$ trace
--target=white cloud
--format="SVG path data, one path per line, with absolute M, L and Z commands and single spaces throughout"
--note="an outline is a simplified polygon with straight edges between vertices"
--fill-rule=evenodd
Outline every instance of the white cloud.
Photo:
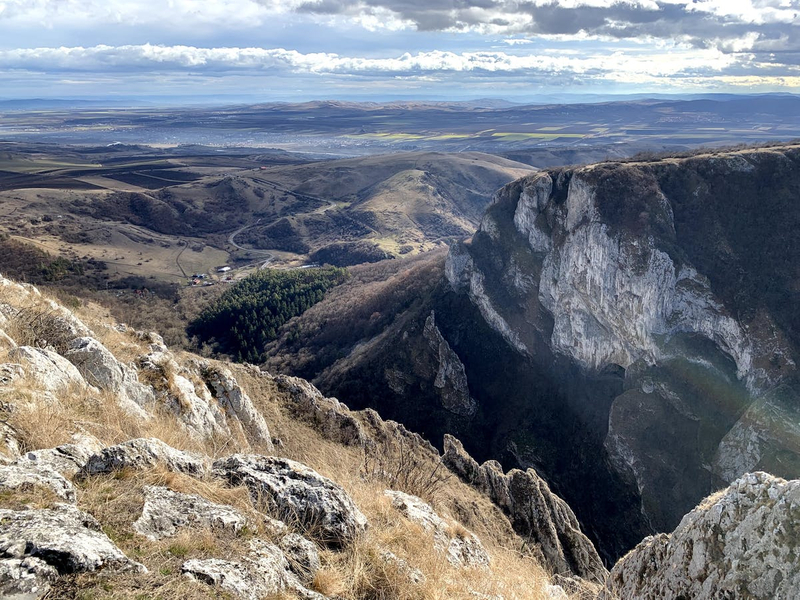
M 616 52 L 599 56 L 576 56 L 551 50 L 533 53 L 512 54 L 498 51 L 457 53 L 439 50 L 379 58 L 340 55 L 333 53 L 306 53 L 278 48 L 201 48 L 186 46 L 156 46 L 147 44 L 134 46 L 110 46 L 19 49 L 0 52 L 0 69 L 24 69 L 46 72 L 160 71 L 222 72 L 280 70 L 303 73 L 322 74 L 414 75 L 441 72 L 498 74 L 555 73 L 591 74 L 600 78 L 615 72 L 614 77 L 629 77 L 638 81 L 643 77 L 654 78 L 677 76 L 684 72 L 700 70 L 718 72 L 735 64 L 736 58 L 713 49 L 701 50 L 682 50 L 675 47 L 671 53 Z

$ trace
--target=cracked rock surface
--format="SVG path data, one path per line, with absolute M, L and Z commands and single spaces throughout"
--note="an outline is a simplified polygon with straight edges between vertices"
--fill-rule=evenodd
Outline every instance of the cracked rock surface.
M 272 512 L 284 520 L 294 521 L 312 539 L 328 546 L 336 548 L 346 546 L 367 529 L 367 520 L 344 490 L 338 485 L 303 464 L 283 458 L 238 454 L 216 461 L 213 466 L 214 474 L 226 480 L 232 485 L 245 485 L 250 491 L 252 497 L 264 501 Z
M 40 559 L 52 567 L 60 574 L 94 571 L 101 568 L 109 568 L 146 572 L 144 566 L 128 558 L 100 529 L 100 525 L 93 517 L 71 505 L 61 504 L 52 509 L 13 511 L 0 508 L 0 556 L 20 560 L 31 557 Z
M 744 475 L 724 490 L 707 498 L 684 518 L 672 533 L 648 537 L 613 567 L 608 580 L 609 591 L 600 598 L 621 598 L 633 600 L 654 600 L 664 598 L 692 598 L 697 600 L 723 598 L 796 599 L 800 584 L 800 571 L 797 560 L 800 549 L 800 480 L 788 481 L 761 472 Z
M 141 516 L 133 525 L 134 530 L 152 540 L 156 540 L 175 535 L 180 528 L 187 527 L 221 530 L 238 533 L 248 524 L 247 518 L 237 510 L 230 506 L 213 503 L 197 495 L 176 492 L 164 487 L 146 486 L 144 490 L 145 494 L 145 502 Z

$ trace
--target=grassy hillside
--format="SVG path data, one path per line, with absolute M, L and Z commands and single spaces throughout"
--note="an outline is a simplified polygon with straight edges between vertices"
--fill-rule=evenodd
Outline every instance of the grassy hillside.
M 429 600 L 503 595 L 507 599 L 548 599 L 549 576 L 512 529 L 507 517 L 483 495 L 441 469 L 438 455 L 421 438 L 371 413 L 352 413 L 337 403 L 319 398 L 317 408 L 299 406 L 292 385 L 250 367 L 229 365 L 161 347 L 157 337 L 117 325 L 96 305 L 84 305 L 76 313 L 92 329 L 97 340 L 119 360 L 139 365 L 139 379 L 158 393 L 146 419 L 125 410 L 111 390 L 88 387 L 76 381 L 42 390 L 42 381 L 31 374 L 3 379 L 0 392 L 4 401 L 0 407 L 0 465 L 16 460 L 20 454 L 72 443 L 105 447 L 136 438 L 157 438 L 176 448 L 210 460 L 236 453 L 272 454 L 298 461 L 340 485 L 369 520 L 369 529 L 345 549 L 319 547 L 320 568 L 306 585 L 317 593 L 346 600 Z M 210 473 L 199 476 L 170 470 L 165 463 L 89 476 L 67 476 L 76 493 L 75 506 L 95 518 L 104 535 L 126 555 L 147 567 L 147 572 L 121 571 L 111 566 L 90 573 L 64 573 L 53 581 L 47 598 L 191 598 L 229 597 L 220 588 L 181 575 L 182 566 L 194 559 L 243 560 L 253 539 L 277 543 L 281 534 L 265 517 L 270 509 L 240 485 L 231 485 Z M 248 518 L 251 525 L 236 533 L 210 527 L 190 526 L 160 541 L 141 536 L 133 524 L 142 513 L 148 486 L 159 486 L 233 507 Z M 208 373 L 228 368 L 238 393 L 246 395 L 268 423 L 272 439 L 256 440 L 231 413 L 221 418 L 232 427 L 227 435 L 201 435 L 187 427 L 193 409 L 185 388 L 206 389 Z M 452 536 L 478 535 L 492 559 L 489 568 L 456 568 L 436 549 L 433 534 L 397 513 L 383 491 L 390 487 L 423 496 L 445 518 Z M 2 281 L 0 300 L 11 317 L 4 317 L 3 330 L 24 344 L 31 339 L 17 319 L 38 313 L 46 325 L 75 318 L 54 308 L 47 297 Z M 61 500 L 44 483 L 15 487 L 0 491 L 0 508 L 27 513 L 55 507 Z M 360 444 L 336 439 L 335 418 L 348 419 L 371 443 Z M 9 338 L 0 338 L 0 364 L 11 361 L 15 346 Z M 288 531 L 310 533 L 295 522 Z M 38 329 L 37 335 L 54 340 L 47 329 Z M 273 599 L 297 597 L 287 590 Z M 154 371 L 152 361 L 163 360 Z

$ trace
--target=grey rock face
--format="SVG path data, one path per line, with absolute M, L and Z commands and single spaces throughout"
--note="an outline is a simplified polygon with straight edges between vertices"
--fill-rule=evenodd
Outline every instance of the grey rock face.
M 239 454 L 216 461 L 213 466 L 213 473 L 234 485 L 246 485 L 254 499 L 266 502 L 270 511 L 283 520 L 297 523 L 311 539 L 334 548 L 347 546 L 367 528 L 367 519 L 358 509 L 347 494 L 341 487 L 302 464 L 283 458 Z
M 531 541 L 541 563 L 556 573 L 577 576 L 597 583 L 604 581 L 607 573 L 597 552 L 589 539 L 582 533 L 576 517 L 566 502 L 551 492 L 548 485 L 531 469 L 525 472 L 516 469 L 504 474 L 499 464 L 493 461 L 480 465 L 466 453 L 460 441 L 448 435 L 444 439 L 444 454 L 442 458 L 445 465 L 462 479 L 484 493 L 508 515 L 513 527 L 518 534 Z
M 258 600 L 278 592 L 280 588 L 276 584 L 270 585 L 270 580 L 263 583 L 257 580 L 246 564 L 238 562 L 211 558 L 213 559 L 194 559 L 185 562 L 182 567 L 182 572 L 196 580 L 218 587 L 237 598 Z
M 359 423 L 346 406 L 334 398 L 324 398 L 317 388 L 304 379 L 280 375 L 274 378 L 279 391 L 286 393 L 292 401 L 295 414 L 301 418 L 308 421 L 327 439 L 347 445 L 363 445 L 366 438 Z
M 683 519 L 672 533 L 648 537 L 613 567 L 608 580 L 608 590 L 600 598 L 622 598 L 629 600 L 693 598 L 698 600 L 724 598 L 789 599 L 796 598 L 800 585 L 800 572 L 797 561 L 800 538 L 798 534 L 800 507 L 800 480 L 786 481 L 762 472 L 742 476 L 725 490 L 706 499 Z
M 102 450 L 102 446 L 98 441 L 87 436 L 76 436 L 75 443 L 65 444 L 55 448 L 32 451 L 28 452 L 18 460 L 17 464 L 23 465 L 27 464 L 49 468 L 67 477 L 74 476 L 88 461 L 93 454 Z
M 533 459 L 518 461 L 547 473 L 584 522 L 593 521 L 591 530 L 608 559 L 630 545 L 631 538 L 615 541 L 615 532 L 671 530 L 702 497 L 746 472 L 761 470 L 792 478 L 800 476 L 800 446 L 797 442 L 798 339 L 790 298 L 798 277 L 781 266 L 797 264 L 789 218 L 794 218 L 795 205 L 779 211 L 770 204 L 773 198 L 797 196 L 797 146 L 634 164 L 611 163 L 545 171 L 521 179 L 500 189 L 472 241 L 453 246 L 444 269 L 453 290 L 480 312 L 479 326 L 489 326 L 507 343 L 469 339 L 469 326 L 442 322 L 439 327 L 463 359 L 475 398 L 494 397 L 499 430 L 478 432 L 496 441 L 495 456 L 513 443 Z M 569 440 L 550 439 L 535 422 L 537 409 L 542 409 L 541 422 L 564 419 L 567 411 L 589 430 Z M 598 476 L 613 482 L 617 503 L 605 526 L 601 493 L 584 494 L 582 488 L 603 488 Z M 530 367 L 531 381 L 491 379 L 493 371 L 511 374 L 514 363 Z M 575 449 L 581 475 L 557 463 L 567 448 Z M 532 413 L 515 428 L 514 411 L 529 408 Z M 767 248 L 773 239 L 787 240 L 785 252 Z M 634 510 L 631 498 L 642 501 Z
M 236 416 L 250 438 L 264 446 L 268 451 L 272 450 L 271 436 L 266 422 L 261 414 L 255 407 L 249 397 L 240 386 L 229 370 L 223 367 L 215 366 L 208 369 L 204 375 L 214 396 L 223 409 Z
M 217 559 L 193 560 L 186 561 L 182 568 L 183 573 L 198 580 L 216 586 L 238 598 L 249 600 L 258 600 L 290 590 L 302 598 L 321 599 L 322 596 L 304 588 L 289 570 L 289 564 L 279 548 L 261 540 L 252 540 L 250 547 L 250 553 L 241 561 L 230 561 Z
M 147 572 L 144 567 L 125 556 L 100 529 L 100 525 L 94 518 L 71 505 L 58 505 L 55 509 L 16 511 L 0 509 L 0 523 L 4 524 L 0 531 L 0 556 L 21 559 L 29 557 L 39 558 L 62 574 L 92 571 L 102 568 L 109 568 Z
M 192 495 L 175 492 L 164 487 L 145 486 L 145 501 L 142 514 L 133 525 L 134 530 L 152 540 L 156 540 L 175 535 L 179 528 L 188 527 L 222 530 L 238 533 L 248 524 L 247 518 L 231 506 L 216 504 L 196 495 Z
M 65 353 L 65 357 L 77 367 L 87 382 L 101 389 L 113 392 L 121 406 L 133 414 L 142 417 L 147 416 L 143 409 L 152 404 L 155 398 L 151 388 L 140 383 L 134 370 L 118 361 L 110 351 L 98 341 L 90 337 L 80 337 L 71 341 L 68 349 Z
M 35 348 L 28 346 L 21 346 L 13 349 L 9 352 L 9 357 L 13 360 L 22 364 L 26 374 L 32 378 L 36 384 L 45 390 L 55 392 L 62 390 L 70 385 L 85 386 L 85 381 L 76 367 L 63 357 L 51 350 Z
M 400 512 L 411 521 L 420 525 L 427 531 L 433 534 L 435 548 L 446 556 L 447 560 L 454 566 L 466 568 L 489 567 L 490 559 L 478 537 L 473 533 L 464 530 L 456 532 L 450 524 L 439 516 L 430 506 L 418 497 L 398 491 L 386 490 L 385 495 L 391 498 L 392 506 Z
M 25 461 L 21 464 L 0 465 L 0 491 L 25 491 L 37 486 L 50 490 L 60 498 L 68 502 L 75 502 L 76 498 L 75 490 L 71 482 L 49 467 Z
M 169 470 L 199 477 L 204 475 L 207 470 L 207 459 L 174 449 L 157 438 L 137 438 L 118 445 L 105 448 L 100 452 L 91 456 L 84 467 L 78 472 L 78 478 L 110 472 L 124 468 L 141 469 L 163 466 Z
M 173 375 L 171 392 L 175 395 L 167 401 L 167 406 L 175 412 L 187 427 L 187 428 L 201 437 L 207 437 L 215 435 L 222 436 L 230 436 L 230 430 L 226 422 L 225 417 L 219 406 L 213 399 L 209 391 L 204 385 L 199 389 L 188 379 L 182 375 Z
M 296 575 L 300 582 L 307 585 L 314 581 L 314 576 L 321 567 L 321 562 L 317 548 L 314 543 L 300 535 L 295 533 L 291 533 L 282 537 L 278 544 L 288 562 L 290 570 Z
M 435 316 L 432 312 L 426 320 L 423 331 L 423 335 L 438 356 L 438 368 L 434 382 L 434 386 L 440 390 L 441 401 L 444 408 L 460 416 L 471 417 L 475 414 L 478 408 L 477 402 L 470 395 L 465 369 L 460 359 L 441 334 L 435 323 Z
M 23 559 L 14 558 L 8 559 L 0 559 L 0 597 L 10 600 L 32 600 L 40 597 L 47 592 L 51 584 L 59 575 L 56 569 L 38 558 L 27 557 Z

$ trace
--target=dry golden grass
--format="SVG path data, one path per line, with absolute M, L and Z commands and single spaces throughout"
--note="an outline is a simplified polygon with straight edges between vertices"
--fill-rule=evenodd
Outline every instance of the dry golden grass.
M 323 594 L 349 600 L 436 600 L 501 596 L 506 599 L 544 599 L 548 575 L 535 561 L 521 553 L 522 543 L 498 508 L 486 498 L 454 477 L 440 477 L 438 456 L 410 440 L 394 448 L 404 459 L 392 461 L 392 452 L 376 467 L 362 448 L 344 446 L 321 437 L 317 431 L 292 416 L 288 400 L 279 394 L 272 378 L 246 367 L 231 366 L 234 375 L 265 417 L 273 436 L 282 441 L 273 453 L 301 462 L 344 487 L 371 523 L 367 533 L 344 551 L 321 551 L 322 567 L 316 576 L 312 587 Z M 181 564 L 189 558 L 216 558 L 234 560 L 246 553 L 247 542 L 251 536 L 270 537 L 251 495 L 243 488 L 232 488 L 212 477 L 197 479 L 156 468 L 145 472 L 122 471 L 77 481 L 78 506 L 98 519 L 107 535 L 131 558 L 147 566 L 148 574 L 102 572 L 61 578 L 47 598 L 226 598 L 220 591 L 180 575 Z M 48 397 L 39 392 L 31 381 L 24 378 L 5 391 L 0 399 L 13 403 L 16 409 L 3 416 L 19 434 L 24 450 L 47 448 L 72 441 L 73 433 L 89 434 L 107 446 L 138 437 L 155 437 L 178 449 L 205 454 L 214 458 L 238 452 L 266 453 L 266 449 L 250 443 L 240 430 L 228 437 L 200 439 L 190 434 L 167 408 L 156 408 L 151 418 L 144 421 L 125 412 L 112 395 L 74 384 Z M 231 505 L 250 516 L 254 525 L 239 536 L 217 531 L 187 530 L 172 538 L 155 542 L 135 533 L 131 525 L 141 515 L 145 485 L 161 485 L 180 492 L 200 495 L 214 502 Z M 491 569 L 455 569 L 434 547 L 432 535 L 400 515 L 383 493 L 389 486 L 425 496 L 440 516 L 451 521 L 451 535 L 466 537 L 470 531 L 478 535 L 491 557 Z M 84 306 L 80 315 L 109 349 L 129 362 L 149 349 L 131 332 L 118 332 L 96 307 Z M 0 506 L 14 508 L 51 506 L 56 500 L 51 493 L 36 488 L 0 495 Z M 180 366 L 197 357 L 178 351 L 175 359 Z M 437 481 L 433 486 L 424 483 L 431 473 Z M 176 373 L 163 373 L 168 385 Z M 418 572 L 423 576 L 416 583 L 410 574 Z M 10 294 L 0 288 L 0 302 Z M 27 299 L 39 304 L 44 298 Z M 0 348 L 0 361 L 7 352 Z M 195 385 L 204 385 L 194 376 Z

